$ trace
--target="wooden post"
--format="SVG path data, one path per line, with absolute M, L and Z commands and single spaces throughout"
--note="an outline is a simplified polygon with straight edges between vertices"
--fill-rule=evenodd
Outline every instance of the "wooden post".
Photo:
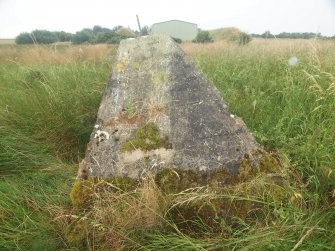
M 141 34 L 141 29 L 142 31 L 140 24 L 139 18 L 137 14 L 136 16 L 138 25 L 140 34 Z

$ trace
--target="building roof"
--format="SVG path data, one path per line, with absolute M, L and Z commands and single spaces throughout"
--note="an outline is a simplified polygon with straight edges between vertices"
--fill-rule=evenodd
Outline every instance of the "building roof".
M 173 21 L 181 22 L 190 24 L 194 25 L 198 25 L 197 24 L 185 21 L 179 20 L 173 19 L 175 20 L 171 20 L 160 22 L 155 23 L 152 25 L 158 24 L 165 23 Z

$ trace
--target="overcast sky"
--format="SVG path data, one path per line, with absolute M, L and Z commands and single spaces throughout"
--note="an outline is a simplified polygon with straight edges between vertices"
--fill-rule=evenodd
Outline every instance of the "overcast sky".
M 85 28 L 91 28 L 96 25 L 112 28 L 117 25 L 121 25 L 137 30 L 136 14 L 138 14 L 142 25 L 151 25 L 156 22 L 177 19 L 195 23 L 202 29 L 210 29 L 233 26 L 250 33 L 262 33 L 269 29 L 274 35 L 283 32 L 320 32 L 324 35 L 335 35 L 335 0 L 200 0 L 127 0 L 94 0 L 88 1 L 82 0 L 0 0 L 0 38 L 13 38 L 21 32 L 30 32 L 35 29 L 45 29 L 53 31 L 60 31 L 75 32 Z

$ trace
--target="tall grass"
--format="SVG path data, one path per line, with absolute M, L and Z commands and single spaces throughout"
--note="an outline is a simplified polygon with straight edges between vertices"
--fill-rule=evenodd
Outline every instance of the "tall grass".
M 69 205 L 68 195 L 77 169 L 75 164 L 83 155 L 86 143 L 90 135 L 102 94 L 110 72 L 115 50 L 113 47 L 101 46 L 67 47 L 62 48 L 29 46 L 21 47 L 12 46 L 0 48 L 0 176 L 0 233 L 0 250 L 56 250 L 68 248 L 62 236 L 64 213 Z
M 0 172 L 36 168 L 45 168 L 52 163 L 57 163 L 58 160 L 65 160 L 77 162 L 83 153 L 85 144 L 91 132 L 91 126 L 94 122 L 97 110 L 111 66 L 111 61 L 107 59 L 98 61 L 67 64 L 67 60 L 61 65 L 39 65 L 31 66 L 12 64 L 0 64 L 0 118 L 1 124 L 0 131 L 2 138 L 0 142 Z
M 148 180 L 140 184 L 136 190 L 125 192 L 106 182 L 113 189 L 96 195 L 92 209 L 85 211 L 71 208 L 69 195 L 76 171 L 76 164 L 82 156 L 94 123 L 101 96 L 111 70 L 115 48 L 106 46 L 88 46 L 74 47 L 63 45 L 45 47 L 25 46 L 0 46 L 0 250 L 214 250 L 334 250 L 335 192 L 335 151 L 334 147 L 335 95 L 335 45 L 332 41 L 304 40 L 254 40 L 247 46 L 240 46 L 227 42 L 217 42 L 206 45 L 182 44 L 183 48 L 215 84 L 229 104 L 231 112 L 243 118 L 260 143 L 281 160 L 283 184 L 279 185 L 271 181 L 266 174 L 260 174 L 241 183 L 221 188 L 198 187 L 167 195 L 161 192 L 154 182 Z M 203 208 L 191 211 L 190 219 L 181 220 L 175 213 L 184 208 L 197 208 L 198 203 L 208 209 L 219 200 L 225 205 L 223 213 L 230 216 L 210 218 L 212 224 L 197 216 Z M 69 241 L 68 234 L 77 227 L 73 239 L 84 237 L 84 244 Z M 288 59 L 295 55 L 299 60 L 297 65 L 289 66 Z
M 67 208 L 69 204 L 68 191 L 72 183 L 74 171 L 73 167 L 63 165 L 48 172 L 39 172 L 18 174 L 14 176 L 5 176 L 0 178 L 0 250 L 58 250 L 68 248 L 62 233 L 66 220 L 64 218 L 68 213 Z

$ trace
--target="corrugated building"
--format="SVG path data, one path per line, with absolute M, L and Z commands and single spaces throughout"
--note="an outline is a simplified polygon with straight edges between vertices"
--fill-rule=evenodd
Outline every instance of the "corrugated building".
M 183 41 L 191 41 L 196 38 L 197 32 L 198 32 L 197 28 L 197 24 L 192 23 L 179 20 L 171 20 L 169 21 L 161 22 L 153 24 L 151 28 L 151 33 L 154 34 L 167 34 L 175 38 L 179 38 Z

